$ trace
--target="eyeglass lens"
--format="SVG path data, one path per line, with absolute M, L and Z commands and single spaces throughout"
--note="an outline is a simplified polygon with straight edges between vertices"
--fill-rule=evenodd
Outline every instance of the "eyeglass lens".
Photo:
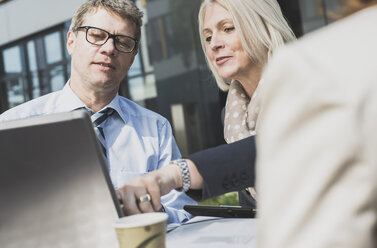
M 102 45 L 107 41 L 109 34 L 103 30 L 91 27 L 92 28 L 88 28 L 87 33 L 87 40 L 91 43 L 97 45 Z M 122 52 L 130 52 L 134 49 L 135 45 L 135 41 L 129 37 L 117 35 L 114 39 L 116 49 L 117 49 Z

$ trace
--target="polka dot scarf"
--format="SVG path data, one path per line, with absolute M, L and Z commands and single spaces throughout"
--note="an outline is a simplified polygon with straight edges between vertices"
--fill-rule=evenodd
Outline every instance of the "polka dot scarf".
M 260 109 L 258 94 L 258 88 L 262 83 L 262 79 L 259 83 L 257 88 L 250 99 L 247 94 L 242 85 L 237 81 L 232 81 L 228 94 L 227 98 L 224 122 L 224 135 L 226 143 L 232 143 L 239 140 L 243 139 L 256 134 L 257 126 L 257 120 Z M 251 197 L 257 200 L 257 194 L 253 186 L 245 189 Z
M 256 134 L 257 123 L 257 119 L 260 109 L 258 96 L 258 87 L 250 100 L 246 92 L 242 86 L 238 81 L 232 81 L 228 94 L 227 99 L 225 110 L 224 127 L 224 135 L 226 143 L 232 143 L 239 140 L 243 139 Z M 262 83 L 260 81 L 259 85 Z

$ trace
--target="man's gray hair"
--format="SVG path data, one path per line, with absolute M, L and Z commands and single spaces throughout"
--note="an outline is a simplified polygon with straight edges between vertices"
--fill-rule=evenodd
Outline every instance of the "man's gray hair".
M 99 8 L 103 8 L 122 17 L 122 18 L 127 19 L 131 21 L 135 24 L 136 28 L 135 38 L 139 41 L 140 39 L 143 13 L 136 5 L 132 0 L 88 0 L 80 6 L 74 15 L 70 27 L 69 31 L 74 31 L 83 24 L 86 14 L 95 12 Z

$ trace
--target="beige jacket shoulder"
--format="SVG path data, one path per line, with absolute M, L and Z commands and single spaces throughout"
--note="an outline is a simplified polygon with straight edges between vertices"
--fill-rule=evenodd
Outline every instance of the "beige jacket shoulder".
M 259 193 L 260 220 L 259 224 L 258 248 L 302 248 L 347 247 L 360 248 L 377 247 L 377 234 L 375 228 L 377 221 L 377 7 L 372 7 L 331 25 L 304 38 L 278 52 L 267 69 L 264 76 L 265 84 L 261 90 L 262 108 L 259 121 L 260 128 L 257 143 L 257 189 Z

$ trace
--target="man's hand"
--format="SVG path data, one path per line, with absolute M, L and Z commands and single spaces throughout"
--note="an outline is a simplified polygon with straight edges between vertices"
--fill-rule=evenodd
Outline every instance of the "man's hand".
M 151 172 L 143 176 L 130 180 L 117 190 L 118 199 L 122 200 L 124 206 L 123 211 L 125 215 L 129 215 L 141 213 L 162 211 L 162 207 L 160 198 L 174 189 L 182 187 L 182 177 L 180 168 L 172 163 L 160 169 L 152 172 Z M 141 199 L 142 198 L 147 199 L 146 194 L 150 194 L 150 201 Z

